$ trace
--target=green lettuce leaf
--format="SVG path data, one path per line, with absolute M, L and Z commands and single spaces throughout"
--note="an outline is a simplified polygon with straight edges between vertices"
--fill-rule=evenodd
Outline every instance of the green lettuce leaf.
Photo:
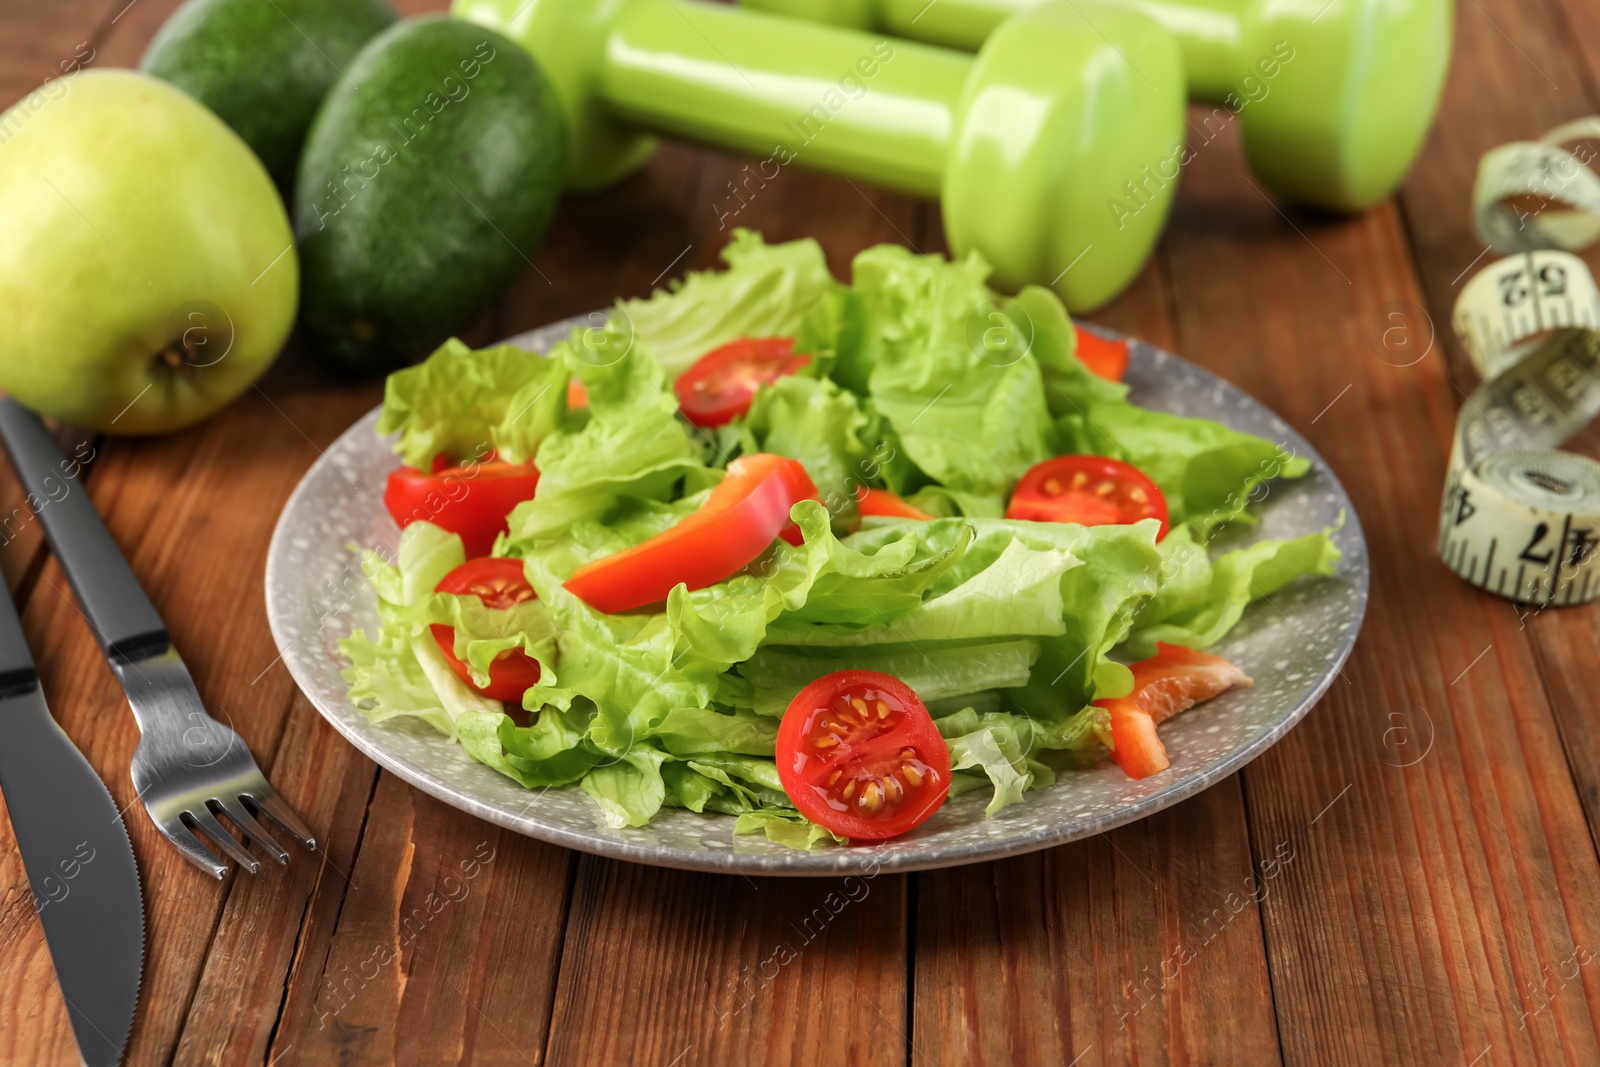
M 557 429 L 544 440 L 535 459 L 541 475 L 535 499 L 518 504 L 508 519 L 510 543 L 550 537 L 579 521 L 607 522 L 627 500 L 670 501 L 686 478 L 704 470 L 700 449 L 676 416 L 677 404 L 660 368 L 637 338 L 630 341 L 609 325 L 598 331 L 608 339 L 602 345 L 587 331 L 574 331 L 573 339 L 555 346 L 549 358 L 582 379 L 589 396 L 588 417 Z M 605 353 L 609 362 L 593 362 L 596 352 Z
M 1170 525 L 1188 522 L 1202 533 L 1242 517 L 1257 486 L 1270 479 L 1302 477 L 1310 468 L 1309 460 L 1292 455 L 1285 447 L 1207 419 L 1178 416 L 1121 402 L 1090 404 L 1063 416 L 1057 423 L 1060 447 L 1067 452 L 1101 454 L 1121 459 L 1141 469 L 1162 491 L 1168 503 Z
M 886 520 L 872 524 L 843 542 L 849 548 L 865 551 L 905 535 L 907 527 L 917 527 L 921 551 L 934 552 L 965 536 L 972 543 L 930 589 L 920 605 L 886 622 L 859 628 L 802 625 L 781 617 L 768 629 L 768 643 L 833 649 L 902 645 L 923 649 L 937 663 L 945 645 L 1022 638 L 1035 638 L 1039 649 L 1026 685 L 1005 690 L 1007 699 L 1031 714 L 1054 721 L 1076 712 L 1099 696 L 1112 695 L 1132 677 L 1106 654 L 1126 637 L 1137 609 L 1156 589 L 1161 559 L 1153 543 L 1157 524 L 1088 527 L 988 519 L 926 521 Z
M 740 453 L 768 452 L 801 461 L 831 514 L 854 513 L 854 491 L 877 478 L 880 464 L 861 436 L 869 421 L 856 396 L 830 380 L 791 376 L 759 389 L 745 417 L 729 426 L 727 436 L 737 442 Z
M 492 448 L 503 461 L 524 462 L 532 458 L 566 412 L 567 368 L 562 364 L 509 345 L 474 351 L 453 337 L 422 362 L 391 374 L 386 382 L 384 402 L 377 426 L 379 434 L 400 433 L 394 448 L 408 466 L 429 471 L 436 456 L 443 455 L 454 461 L 483 457 Z
M 763 809 L 740 814 L 735 823 L 735 834 L 764 833 L 770 841 L 801 850 L 809 850 L 823 845 L 848 844 L 850 839 L 833 833 L 821 825 L 808 821 L 794 809 Z
M 914 255 L 902 247 L 885 245 L 862 252 L 853 263 L 854 287 L 867 307 L 873 357 L 868 383 L 873 408 L 886 418 L 907 458 L 926 476 L 952 490 L 985 495 L 1003 495 L 1027 469 L 1050 455 L 1051 424 L 1040 369 L 1014 319 L 1003 313 L 984 284 L 990 269 L 976 253 L 958 262 Z
M 1163 579 L 1159 592 L 1140 610 L 1126 647 L 1134 659 L 1154 655 L 1157 641 L 1204 649 L 1220 641 L 1239 620 L 1249 603 L 1270 595 L 1301 576 L 1333 576 L 1341 555 L 1327 530 L 1287 540 L 1265 540 L 1209 559 L 1204 545 L 1188 529 L 1174 529 L 1161 544 Z
M 819 244 L 809 238 L 768 246 L 757 233 L 737 228 L 721 254 L 727 270 L 696 272 L 645 299 L 621 301 L 612 315 L 613 322 L 648 347 L 673 381 L 706 352 L 740 337 L 794 336 L 807 309 L 835 286 Z

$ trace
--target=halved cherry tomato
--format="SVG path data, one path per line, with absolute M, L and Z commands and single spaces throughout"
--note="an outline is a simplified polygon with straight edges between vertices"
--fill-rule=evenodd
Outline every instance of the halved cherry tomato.
M 895 494 L 889 491 L 859 486 L 856 492 L 859 514 L 863 516 L 877 516 L 924 520 L 931 520 L 935 517 L 914 507 Z
M 792 353 L 794 339 L 788 337 L 739 338 L 715 349 L 703 356 L 677 379 L 675 387 L 684 416 L 694 425 L 708 427 L 723 425 L 745 412 L 760 387 L 797 372 L 811 361 L 809 355 Z
M 440 466 L 437 458 L 430 474 L 406 466 L 390 473 L 384 496 L 385 506 L 401 528 L 422 519 L 461 536 L 468 558 L 487 555 L 498 533 L 507 529 L 507 516 L 516 504 L 534 497 L 540 473 L 532 463 L 510 463 L 487 457 L 484 461 L 456 466 Z
M 847 838 L 874 840 L 900 835 L 924 821 L 946 800 L 951 782 L 951 766 L 947 747 L 926 708 L 911 688 L 892 676 L 864 670 L 848 670 L 827 675 L 804 688 L 788 706 L 778 732 L 776 754 L 778 773 L 787 795 L 805 817 Z
M 1126 371 L 1129 358 L 1129 346 L 1127 340 L 1111 340 L 1086 330 L 1074 322 L 1076 338 L 1076 356 L 1090 371 L 1103 378 L 1113 381 L 1121 381 Z
M 435 586 L 435 592 L 477 597 L 487 608 L 505 610 L 536 597 L 526 578 L 522 562 L 516 559 L 484 557 L 470 560 L 454 569 Z M 470 688 L 492 699 L 520 703 L 524 692 L 540 679 L 540 664 L 521 649 L 510 649 L 499 654 L 490 665 L 489 684 L 483 688 L 473 682 L 468 665 L 454 654 L 455 630 L 445 624 L 432 624 L 429 630 L 452 669 Z
M 1132 465 L 1107 457 L 1088 455 L 1060 456 L 1037 464 L 1025 473 L 1014 491 L 1006 513 L 1006 518 L 1050 522 L 1077 523 L 1084 525 L 1127 524 L 1150 518 L 1160 520 L 1157 541 L 1168 533 L 1168 509 L 1164 496 L 1151 480 Z
M 1240 668 L 1223 658 L 1180 646 L 1157 642 L 1157 655 L 1129 666 L 1134 676 L 1134 690 L 1128 697 L 1103 699 L 1094 703 L 1110 712 L 1112 758 L 1134 779 L 1144 778 L 1169 766 L 1164 746 L 1155 733 L 1159 724 L 1199 702 L 1218 695 L 1234 687 L 1254 684 Z
M 738 458 L 728 465 L 726 477 L 713 491 L 705 504 L 672 528 L 644 542 L 579 568 L 564 584 L 568 590 L 598 610 L 613 614 L 661 602 L 679 582 L 697 590 L 729 577 L 755 560 L 792 524 L 788 515 L 795 502 L 817 498 L 817 489 L 799 462 L 775 455 L 758 453 Z

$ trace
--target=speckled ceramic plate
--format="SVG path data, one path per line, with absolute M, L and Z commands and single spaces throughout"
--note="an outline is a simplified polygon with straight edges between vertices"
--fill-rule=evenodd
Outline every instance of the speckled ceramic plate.
M 337 730 L 381 766 L 436 798 L 492 822 L 553 843 L 616 858 L 689 869 L 780 875 L 831 875 L 860 871 L 924 869 L 1000 858 L 1094 835 L 1175 804 L 1239 769 L 1284 736 L 1329 687 L 1353 647 L 1368 598 L 1369 559 L 1359 522 L 1341 484 L 1307 442 L 1277 416 L 1237 388 L 1180 358 L 1134 340 L 1128 377 L 1135 401 L 1150 408 L 1208 417 L 1279 442 L 1315 465 L 1310 477 L 1272 486 L 1262 509 L 1262 521 L 1237 542 L 1302 534 L 1346 520 L 1335 538 L 1344 555 L 1335 579 L 1303 580 L 1252 606 L 1218 651 L 1248 672 L 1257 684 L 1205 703 L 1162 728 L 1172 768 L 1140 782 L 1111 765 L 1066 774 L 1055 784 L 986 820 L 987 790 L 976 790 L 950 802 L 912 833 L 879 845 L 796 851 L 756 835 L 734 836 L 734 818 L 666 809 L 647 827 L 616 829 L 602 823 L 596 805 L 577 787 L 531 792 L 466 756 L 461 748 L 419 723 L 371 724 L 348 697 L 337 642 L 354 629 L 376 626 L 376 607 L 351 544 L 394 548 L 399 534 L 380 500 L 386 475 L 399 461 L 374 431 L 376 410 L 350 427 L 309 471 L 285 507 L 273 537 L 266 570 L 266 600 L 273 635 L 296 682 Z M 522 335 L 512 341 L 541 353 L 584 320 L 574 319 Z

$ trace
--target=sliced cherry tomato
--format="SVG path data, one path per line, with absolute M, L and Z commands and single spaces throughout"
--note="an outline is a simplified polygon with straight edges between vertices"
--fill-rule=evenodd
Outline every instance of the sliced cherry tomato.
M 435 586 L 435 592 L 477 597 L 487 608 L 505 610 L 536 597 L 525 575 L 522 562 L 516 559 L 484 557 L 470 560 L 454 569 Z M 524 692 L 540 679 L 540 664 L 521 649 L 510 649 L 499 654 L 490 665 L 489 684 L 483 688 L 473 682 L 468 665 L 454 653 L 455 630 L 445 624 L 432 624 L 430 631 L 451 668 L 470 688 L 491 699 L 520 703 Z
M 1157 655 L 1129 666 L 1134 676 L 1134 690 L 1128 697 L 1104 699 L 1094 702 L 1110 712 L 1112 758 L 1135 780 L 1165 769 L 1169 764 L 1165 749 L 1158 737 L 1156 727 L 1174 715 L 1237 686 L 1248 686 L 1254 683 L 1242 670 L 1223 658 L 1184 647 L 1157 642 Z
M 431 474 L 405 466 L 390 473 L 383 500 L 392 517 L 402 528 L 422 519 L 461 536 L 468 558 L 487 555 L 498 533 L 507 529 L 507 515 L 517 503 L 533 498 L 540 474 L 532 463 L 509 463 L 491 459 L 463 465 L 440 467 L 437 458 Z
M 1125 373 L 1129 359 L 1129 346 L 1127 340 L 1111 340 L 1086 330 L 1075 323 L 1076 345 L 1076 357 L 1094 374 L 1112 381 L 1121 381 Z
M 795 373 L 810 362 L 809 355 L 792 353 L 794 339 L 787 337 L 761 338 L 742 338 L 720 346 L 703 356 L 676 380 L 675 389 L 684 415 L 695 426 L 710 427 L 726 424 L 746 411 L 759 387 Z
M 848 670 L 827 675 L 804 688 L 788 706 L 778 732 L 776 754 L 778 773 L 787 795 L 805 817 L 847 838 L 873 840 L 901 835 L 925 820 L 946 800 L 952 779 L 948 750 L 924 704 L 910 687 L 892 676 L 865 670 Z
M 864 517 L 869 516 L 877 516 L 924 520 L 933 520 L 933 516 L 914 507 L 897 495 L 889 491 L 859 486 L 856 492 L 859 514 Z
M 713 491 L 704 505 L 672 528 L 644 542 L 579 568 L 564 584 L 568 590 L 599 611 L 615 613 L 659 603 L 681 582 L 696 590 L 729 577 L 755 560 L 792 524 L 788 515 L 795 502 L 818 498 L 816 488 L 799 462 L 775 455 L 757 453 L 738 458 L 728 465 L 726 477 Z
M 1061 456 L 1039 463 L 1026 472 L 1015 489 L 1006 512 L 1006 518 L 1088 525 L 1127 524 L 1150 518 L 1160 519 L 1157 541 L 1168 533 L 1168 508 L 1163 494 L 1148 477 L 1132 465 L 1107 457 L 1088 455 Z

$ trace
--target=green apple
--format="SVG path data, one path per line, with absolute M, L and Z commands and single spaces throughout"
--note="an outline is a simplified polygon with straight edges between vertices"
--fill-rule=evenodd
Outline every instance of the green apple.
M 208 110 L 169 84 L 133 71 L 105 69 L 52 80 L 0 116 L 0 387 L 39 412 L 85 427 L 111 433 L 146 434 L 170 431 L 204 419 L 253 383 L 276 357 L 293 325 L 300 273 L 287 214 L 266 171 L 240 138 Z

